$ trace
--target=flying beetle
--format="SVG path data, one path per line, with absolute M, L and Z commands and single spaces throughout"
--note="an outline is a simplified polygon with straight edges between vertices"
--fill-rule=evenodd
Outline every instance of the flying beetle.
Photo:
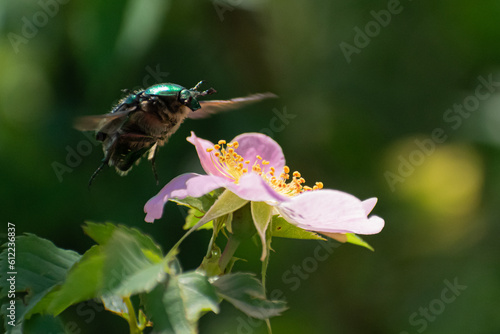
M 96 131 L 96 139 L 103 144 L 104 157 L 101 164 L 91 176 L 89 182 L 89 186 L 101 170 L 106 166 L 114 166 L 117 172 L 122 176 L 127 174 L 135 163 L 139 163 L 141 157 L 146 155 L 151 162 L 154 175 L 158 184 L 158 178 L 155 166 L 155 158 L 159 147 L 163 146 L 186 118 L 203 118 L 215 113 L 234 109 L 268 98 L 277 96 L 271 93 L 263 93 L 227 100 L 216 100 L 198 101 L 198 98 L 216 93 L 215 89 L 211 88 L 204 91 L 198 91 L 203 82 L 202 80 L 192 88 L 188 89 L 180 85 L 172 83 L 157 84 L 143 90 L 132 92 L 123 90 L 129 94 L 124 98 L 107 114 L 81 117 L 77 118 L 74 125 L 77 130 L 84 131 Z

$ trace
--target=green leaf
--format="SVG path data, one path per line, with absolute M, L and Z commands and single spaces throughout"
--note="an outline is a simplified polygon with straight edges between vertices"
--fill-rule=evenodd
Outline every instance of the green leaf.
M 71 326 L 69 323 L 66 327 L 59 318 L 55 318 L 51 316 L 47 315 L 34 315 L 31 319 L 24 321 L 22 330 L 23 334 L 28 334 L 51 333 L 70 333 L 69 330 L 76 330 L 78 326 Z
M 248 201 L 240 198 L 229 190 L 225 190 L 219 197 L 212 206 L 206 213 L 197 225 L 204 224 L 214 219 L 231 213 L 237 210 L 245 205 Z
M 345 242 L 349 243 L 363 247 L 364 247 L 372 251 L 375 249 L 360 237 L 357 235 L 353 233 L 346 233 L 347 239 L 347 241 Z
M 144 241 L 145 235 L 139 236 L 133 233 L 129 233 L 130 229 L 120 227 L 114 232 L 112 236 L 103 247 L 102 252 L 104 259 L 103 279 L 104 285 L 102 292 L 104 296 L 110 295 L 128 296 L 137 293 L 150 291 L 159 282 L 163 281 L 166 275 L 165 271 L 166 267 L 164 259 L 156 255 L 157 246 L 153 244 L 146 248 Z
M 216 190 L 197 198 L 191 197 L 187 197 L 183 199 L 179 199 L 173 198 L 169 200 L 178 204 L 192 208 L 193 208 L 205 214 L 213 205 L 218 198 L 222 194 L 223 190 L 222 188 Z
M 56 316 L 70 306 L 79 302 L 101 296 L 104 290 L 106 295 L 104 299 L 110 301 L 114 298 L 120 298 L 137 291 L 144 291 L 151 289 L 153 285 L 165 275 L 162 255 L 160 249 L 149 237 L 142 235 L 139 231 L 122 226 L 117 226 L 110 224 L 99 224 L 89 223 L 85 228 L 90 234 L 105 245 L 103 246 L 94 246 L 85 253 L 78 263 L 71 268 L 64 283 L 49 294 L 42 300 L 47 304 L 46 311 Z M 116 290 L 120 295 L 116 296 L 109 291 Z
M 270 220 L 272 212 L 272 207 L 264 202 L 255 202 L 251 201 L 251 209 L 253 221 L 260 238 L 262 246 L 262 250 L 261 261 L 264 261 L 268 251 L 267 247 L 266 238 L 266 231 L 269 225 Z
M 249 202 L 248 201 L 240 198 L 236 195 L 228 190 L 225 190 L 219 197 L 212 206 L 206 213 L 191 229 L 187 231 L 184 235 L 172 248 L 167 255 L 168 256 L 173 253 L 176 252 L 179 246 L 185 238 L 187 238 L 191 233 L 210 221 L 222 216 L 227 215 L 237 210 Z
M 95 241 L 99 244 L 103 245 L 107 243 L 113 234 L 116 230 L 120 230 L 133 237 L 140 246 L 142 248 L 146 249 L 155 254 L 159 257 L 164 257 L 161 248 L 148 236 L 136 229 L 127 227 L 122 225 L 117 225 L 110 223 L 105 223 L 103 224 L 90 222 L 86 222 L 86 226 L 83 226 L 84 232 L 88 235 Z
M 198 272 L 191 272 L 189 273 L 185 273 L 178 276 L 178 281 L 185 304 L 187 316 L 188 319 L 193 322 L 197 322 L 201 315 L 208 311 L 212 311 L 215 313 L 219 313 L 219 300 L 215 288 L 211 285 L 206 276 Z
M 104 258 L 101 253 L 100 246 L 92 246 L 82 257 L 70 270 L 65 281 L 62 286 L 54 291 L 48 296 L 49 304 L 46 310 L 51 314 L 57 315 L 63 311 L 68 307 L 79 302 L 97 297 L 100 290 L 103 285 L 102 278 L 102 272 L 104 264 Z
M 244 313 L 252 317 L 260 319 L 266 319 L 279 315 L 287 308 L 284 301 L 277 301 L 267 300 L 265 296 L 263 287 L 257 279 L 252 274 L 242 273 L 234 273 L 225 275 L 217 279 L 213 284 L 216 288 L 219 295 Z
M 24 317 L 29 318 L 31 310 L 55 287 L 63 282 L 66 277 L 68 271 L 81 256 L 76 252 L 62 249 L 57 247 L 50 241 L 36 236 L 32 234 L 27 234 L 16 238 L 16 261 L 15 265 L 16 295 L 16 320 L 18 324 Z M 0 278 L 1 296 L 6 297 L 9 290 L 9 281 L 6 280 L 11 277 L 8 261 L 7 263 L 8 249 L 4 249 L 0 255 Z M 2 307 L 2 312 L 5 316 L 6 307 Z M 21 302 L 24 293 L 25 295 Z
M 304 239 L 321 240 L 325 240 L 324 238 L 313 232 L 305 230 L 287 222 L 285 219 L 277 215 L 272 217 L 271 225 L 272 233 L 273 238 L 274 237 L 288 238 L 295 239 Z
M 219 312 L 219 299 L 214 288 L 210 283 L 205 275 L 199 272 L 190 272 L 175 276 L 170 276 L 168 280 L 165 284 L 159 284 L 155 289 L 143 296 L 142 300 L 146 310 L 146 313 L 152 321 L 155 333 L 177 333 L 181 334 L 190 333 L 196 333 L 196 323 L 203 314 L 208 311 Z
M 146 313 L 153 323 L 154 333 L 169 334 L 193 334 L 197 332 L 195 324 L 187 319 L 187 313 L 178 280 L 176 276 L 170 276 L 167 283 L 159 284 L 151 291 L 143 296 L 142 299 Z
M 103 296 L 101 299 L 103 303 L 104 308 L 109 311 L 116 314 L 121 317 L 128 321 L 129 318 L 127 305 L 124 302 L 122 297 L 114 295 L 110 295 L 106 296 Z
M 186 216 L 185 223 L 183 227 L 184 230 L 187 230 L 191 228 L 197 224 L 203 216 L 205 214 L 200 211 L 194 208 L 190 208 L 188 211 L 188 215 Z M 211 221 L 207 223 L 198 228 L 200 229 L 212 229 L 213 227 L 213 221 Z
M 340 242 L 343 243 L 349 243 L 364 247 L 372 251 L 374 251 L 373 247 L 372 247 L 360 237 L 357 235 L 353 233 L 328 233 L 322 232 L 322 234 L 330 238 Z
M 141 301 L 144 306 L 146 315 L 150 320 L 153 324 L 153 326 L 155 333 L 162 334 L 169 334 L 176 333 L 169 317 L 168 310 L 169 305 L 165 305 L 163 296 L 164 297 L 166 290 L 165 284 L 158 284 L 153 290 L 141 296 Z

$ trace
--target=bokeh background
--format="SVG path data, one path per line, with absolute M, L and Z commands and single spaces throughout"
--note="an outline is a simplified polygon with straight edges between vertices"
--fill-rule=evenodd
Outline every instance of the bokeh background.
M 123 178 L 107 168 L 98 176 L 89 192 L 87 182 L 103 156 L 99 145 L 71 127 L 76 116 L 107 113 L 122 96 L 121 89 L 134 89 L 160 82 L 174 82 L 191 88 L 202 78 L 218 91 L 217 98 L 229 98 L 271 90 L 280 98 L 201 121 L 187 120 L 156 159 L 162 185 L 180 173 L 201 170 L 192 146 L 184 140 L 191 131 L 208 140 L 230 139 L 241 133 L 259 131 L 272 136 L 282 145 L 290 167 L 301 172 L 308 182 L 322 181 L 327 188 L 341 189 L 363 199 L 375 196 L 380 200 L 373 213 L 385 218 L 386 226 L 380 234 L 364 238 L 375 247 L 375 253 L 349 244 L 333 248 L 330 257 L 315 258 L 317 241 L 274 240 L 267 287 L 287 299 L 290 309 L 272 322 L 275 333 L 500 333 L 500 268 L 499 264 L 500 138 L 500 54 L 499 1 L 353 1 L 241 0 L 193 1 L 137 0 L 123 1 L 3 0 L 0 4 L 0 200 L 2 224 L 16 223 L 17 233 L 30 232 L 53 241 L 56 245 L 83 253 L 93 242 L 80 229 L 85 220 L 119 222 L 149 233 L 167 251 L 182 234 L 183 211 L 169 203 L 163 219 L 151 224 L 144 223 L 143 204 L 158 191 L 149 165 L 145 160 Z M 200 322 L 200 333 L 266 333 L 264 324 L 250 321 L 227 304 L 219 315 L 206 315 Z M 62 314 L 64 321 L 75 321 L 83 333 L 123 333 L 128 329 L 124 320 L 105 312 L 79 312 L 75 306 Z M 210 233 L 202 231 L 189 238 L 182 247 L 181 258 L 185 269 L 195 268 L 203 257 Z M 250 261 L 237 263 L 238 269 L 259 271 L 259 247 L 250 243 L 236 253 Z M 434 131 L 441 133 L 439 142 L 432 139 Z M 447 285 L 460 285 L 453 294 Z

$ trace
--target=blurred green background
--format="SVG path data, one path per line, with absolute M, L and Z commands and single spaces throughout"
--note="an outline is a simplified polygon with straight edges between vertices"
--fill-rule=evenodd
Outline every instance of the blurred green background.
M 104 1 L 11 1 L 1 0 L 0 5 L 0 105 L 1 217 L 6 231 L 8 221 L 17 224 L 17 233 L 30 232 L 53 241 L 57 246 L 83 252 L 93 244 L 80 228 L 84 220 L 117 222 L 136 227 L 149 234 L 167 251 L 182 234 L 183 211 L 170 202 L 162 219 L 150 225 L 144 222 L 143 204 L 178 173 L 201 171 L 193 146 L 185 141 L 191 130 L 206 140 L 230 139 L 243 132 L 265 132 L 281 143 L 291 169 L 300 171 L 309 184 L 321 180 L 327 188 L 341 189 L 363 199 L 375 196 L 380 200 L 373 212 L 386 220 L 382 233 L 364 238 L 377 249 L 374 253 L 355 246 L 341 245 L 325 258 L 314 241 L 274 240 L 267 287 L 287 300 L 291 309 L 272 321 L 274 333 L 500 333 L 500 270 L 499 261 L 500 145 L 500 41 L 500 2 L 489 0 L 478 3 L 467 1 L 306 1 L 288 0 L 166 1 L 158 0 Z M 105 168 L 88 191 L 86 182 L 103 158 L 99 145 L 71 127 L 76 116 L 107 113 L 122 95 L 120 89 L 134 89 L 160 82 L 174 82 L 191 88 L 202 78 L 219 91 L 215 98 L 229 98 L 271 90 L 281 98 L 201 121 L 187 120 L 156 157 L 161 186 L 156 186 L 149 164 L 144 160 L 124 178 Z M 247 321 L 242 314 L 225 304 L 220 315 L 205 315 L 200 324 L 200 333 L 266 333 L 265 324 Z M 125 333 L 128 325 L 115 315 L 73 307 L 61 315 L 65 321 L 75 321 L 83 333 Z M 180 252 L 185 269 L 195 268 L 203 257 L 210 234 L 204 230 L 187 239 Z M 250 261 L 237 263 L 238 269 L 259 271 L 259 247 L 250 244 L 236 254 Z M 431 139 L 437 130 L 441 142 Z M 460 285 L 454 292 L 447 286 Z

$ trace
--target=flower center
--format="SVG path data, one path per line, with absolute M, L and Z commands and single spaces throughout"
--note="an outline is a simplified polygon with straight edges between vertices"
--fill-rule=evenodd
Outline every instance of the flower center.
M 286 165 L 281 172 L 277 172 L 273 166 L 269 166 L 271 162 L 264 160 L 261 156 L 256 155 L 256 160 L 250 167 L 250 160 L 246 160 L 235 151 L 240 146 L 237 141 L 226 144 L 226 140 L 220 140 L 217 144 L 207 150 L 210 155 L 213 164 L 220 173 L 230 179 L 237 183 L 241 176 L 252 171 L 259 175 L 277 192 L 287 196 L 294 196 L 306 191 L 318 190 L 323 188 L 323 182 L 316 182 L 313 187 L 305 186 L 306 181 L 302 178 L 300 173 L 296 171 L 290 175 L 290 168 Z

